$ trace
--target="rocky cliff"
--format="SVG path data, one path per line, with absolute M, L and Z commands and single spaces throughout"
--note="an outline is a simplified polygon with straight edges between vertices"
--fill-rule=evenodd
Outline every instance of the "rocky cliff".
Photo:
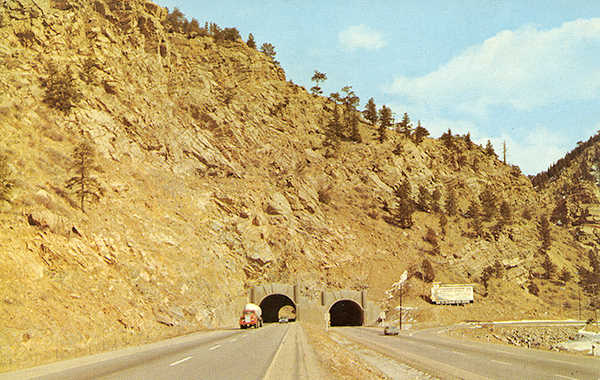
M 6 156 L 13 186 L 10 198 L 0 204 L 0 319 L 0 368 L 7 369 L 14 362 L 54 359 L 71 351 L 86 352 L 161 338 L 205 328 L 234 324 L 237 316 L 234 301 L 251 285 L 266 282 L 300 283 L 305 296 L 326 288 L 368 289 L 373 298 L 384 301 L 384 293 L 406 268 L 415 273 L 423 259 L 432 261 L 438 281 L 479 282 L 484 268 L 499 262 L 503 269 L 486 296 L 471 308 L 441 313 L 419 298 L 420 289 L 411 296 L 420 311 L 414 318 L 425 322 L 469 318 L 513 317 L 546 312 L 555 306 L 556 285 L 543 283 L 541 297 L 530 295 L 525 285 L 540 264 L 537 220 L 553 209 L 552 195 L 540 196 L 517 168 L 505 164 L 462 137 L 453 136 L 454 145 L 427 138 L 420 144 L 391 130 L 384 144 L 376 140 L 376 126 L 360 121 L 361 144 L 343 140 L 335 151 L 324 146 L 325 128 L 334 110 L 334 103 L 286 80 L 284 71 L 268 57 L 238 41 L 215 42 L 210 36 L 193 38 L 165 30 L 163 23 L 168 11 L 146 0 L 97 0 L 93 1 L 1 0 L 0 13 L 0 153 Z M 458 200 L 458 214 L 441 223 L 443 213 L 428 209 L 414 213 L 414 226 L 405 230 L 385 221 L 396 203 L 394 188 L 405 180 L 411 183 L 413 200 L 418 198 L 420 186 L 432 194 L 438 190 L 442 212 L 453 188 Z M 91 142 L 97 154 L 95 175 L 103 190 L 99 200 L 81 211 L 76 196 L 64 185 L 73 175 L 73 149 L 83 140 Z M 467 210 L 487 186 L 512 209 L 511 222 L 497 233 L 474 234 Z M 51 69 L 72 71 L 80 98 L 67 113 L 52 108 L 45 102 Z M 553 241 L 549 254 L 556 265 L 574 271 L 583 250 L 566 228 L 552 225 Z M 483 223 L 485 231 L 492 231 L 493 221 Z M 477 293 L 484 295 L 483 285 L 477 284 Z M 423 284 L 414 276 L 415 290 Z

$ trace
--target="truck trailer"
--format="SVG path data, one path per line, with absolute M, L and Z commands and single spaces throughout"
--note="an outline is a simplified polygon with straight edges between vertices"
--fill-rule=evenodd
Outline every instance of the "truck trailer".
M 245 306 L 239 321 L 240 327 L 241 329 L 252 328 L 250 327 L 258 328 L 262 327 L 263 323 L 262 317 L 262 309 L 256 304 L 249 303 L 245 305 Z

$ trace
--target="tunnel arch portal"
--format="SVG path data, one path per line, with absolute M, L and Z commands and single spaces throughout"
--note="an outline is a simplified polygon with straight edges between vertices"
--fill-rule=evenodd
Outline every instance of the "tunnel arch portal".
M 262 310 L 262 317 L 264 323 L 271 323 L 279 321 L 279 314 L 280 310 L 286 306 L 291 306 L 294 310 L 294 314 L 295 316 L 296 303 L 286 295 L 282 294 L 271 294 L 267 296 L 261 301 L 259 305 Z
M 332 305 L 329 310 L 330 318 L 330 326 L 362 326 L 364 323 L 364 310 L 355 300 L 339 300 Z

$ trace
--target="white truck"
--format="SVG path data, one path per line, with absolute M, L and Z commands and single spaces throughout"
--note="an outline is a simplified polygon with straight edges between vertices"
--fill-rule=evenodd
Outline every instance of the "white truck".
M 436 304 L 465 304 L 474 302 L 473 291 L 473 284 L 449 284 L 443 285 L 439 282 L 433 282 L 431 290 L 431 301 Z
M 245 306 L 239 321 L 240 327 L 241 329 L 252 328 L 250 327 L 258 328 L 262 327 L 263 323 L 262 317 L 262 309 L 258 305 L 251 303 L 247 303 Z

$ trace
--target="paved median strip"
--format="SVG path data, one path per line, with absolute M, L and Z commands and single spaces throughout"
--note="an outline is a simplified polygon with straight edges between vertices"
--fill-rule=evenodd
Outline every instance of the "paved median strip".
M 182 363 L 192 358 L 191 356 L 190 356 L 170 364 L 169 366 L 171 366 L 171 367 Z

